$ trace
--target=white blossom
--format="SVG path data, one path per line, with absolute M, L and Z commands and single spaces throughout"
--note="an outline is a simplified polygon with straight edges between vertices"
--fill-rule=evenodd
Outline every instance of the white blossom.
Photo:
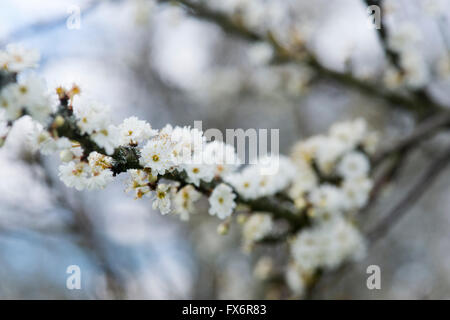
M 326 218 L 330 215 L 334 216 L 335 214 L 340 212 L 343 208 L 344 202 L 341 190 L 335 186 L 330 184 L 323 184 L 317 188 L 313 189 L 309 195 L 309 199 L 314 207 L 314 212 L 315 216 Z
M 254 165 L 249 165 L 242 170 L 241 172 L 232 174 L 225 177 L 225 181 L 232 185 L 240 195 L 247 199 L 253 199 L 274 194 L 287 188 L 291 184 L 296 171 L 295 167 L 288 158 L 281 156 L 267 156 L 259 159 L 258 163 Z
M 368 133 L 367 133 L 362 142 L 362 145 L 364 149 L 364 151 L 370 155 L 373 155 L 376 151 L 378 145 L 379 139 L 379 134 L 376 132 L 372 131 Z
M 257 213 L 253 213 L 246 221 L 243 227 L 243 235 L 246 242 L 251 243 L 262 239 L 266 236 L 272 231 L 273 227 L 273 222 L 272 218 L 269 214 Z
M 24 78 L 22 76 L 17 83 L 12 83 L 6 86 L 1 92 L 1 96 L 0 103 L 2 107 L 4 107 L 11 120 L 15 120 L 22 114 L 25 109 L 32 117 L 35 120 L 42 123 L 46 123 L 51 112 L 54 112 L 54 107 L 48 94 L 45 82 L 43 79 L 33 74 L 32 74 Z
M 366 155 L 362 153 L 357 151 L 353 151 L 346 154 L 339 163 L 337 168 L 337 172 L 343 177 L 349 179 L 365 177 L 369 173 L 370 165 L 369 160 Z
M 302 201 L 305 193 L 309 192 L 313 189 L 318 185 L 318 178 L 311 166 L 302 159 L 298 159 L 295 164 L 296 164 L 297 168 L 295 171 L 295 178 L 293 179 L 293 183 L 288 192 L 291 198 L 295 200 L 300 198 Z
M 388 41 L 389 46 L 394 50 L 401 52 L 401 51 L 405 51 L 409 49 L 419 41 L 421 40 L 421 34 L 419 29 L 414 25 L 410 23 L 403 23 L 397 27 L 392 30 L 393 31 L 390 35 Z
M 16 87 L 17 89 L 17 84 L 9 84 L 3 88 L 0 92 L 0 110 L 3 110 L 7 119 L 11 121 L 15 120 L 21 116 L 23 112 L 23 108 L 18 102 L 17 92 Z
M 9 130 L 8 122 L 6 117 L 6 113 L 5 111 L 0 109 L 0 138 L 2 138 L 6 136 Z
M 113 160 L 111 157 L 107 156 L 104 155 L 95 151 L 94 151 L 89 154 L 88 159 L 89 166 L 91 167 L 92 171 L 100 171 L 104 170 L 109 169 L 112 167 Z
M 232 214 L 236 204 L 234 200 L 236 197 L 231 187 L 227 185 L 222 183 L 215 187 L 209 199 L 210 208 L 209 209 L 209 214 L 213 215 L 217 215 L 220 219 L 224 219 L 228 217 Z
M 365 177 L 360 178 L 347 179 L 343 181 L 342 190 L 344 198 L 344 205 L 347 210 L 351 210 L 363 208 L 367 204 L 369 197 L 370 191 L 372 190 L 373 182 L 369 179 Z
M 6 51 L 0 51 L 0 70 L 2 69 L 11 72 L 20 72 L 26 69 L 36 67 L 38 63 L 40 56 L 38 50 L 33 50 L 27 49 L 20 45 L 16 44 L 10 44 L 6 46 Z
M 274 194 L 287 188 L 292 182 L 295 176 L 296 172 L 296 168 L 292 161 L 288 158 L 284 156 L 280 155 L 266 155 L 268 156 L 261 157 L 258 161 L 258 167 L 260 178 L 260 183 L 262 179 L 266 179 L 267 183 L 263 187 L 260 194 L 265 195 Z
M 159 183 L 157 187 L 152 206 L 154 210 L 159 209 L 162 215 L 163 214 L 164 215 L 169 213 L 171 204 L 170 197 L 170 186 L 171 185 Z
M 316 157 L 315 159 L 317 164 L 320 171 L 326 175 L 330 175 L 335 167 L 337 160 L 343 155 L 347 148 L 345 143 L 341 140 L 333 137 L 328 138 L 323 140 L 321 144 L 320 143 L 316 152 Z
M 60 178 L 67 186 L 76 188 L 78 191 L 85 189 L 91 190 L 96 189 L 102 189 L 113 180 L 113 173 L 110 169 L 112 161 L 110 157 L 105 156 L 96 152 L 91 152 L 88 158 L 88 162 L 73 160 L 59 166 L 59 174 Z
M 356 118 L 358 119 L 348 121 L 340 122 L 333 124 L 330 128 L 329 132 L 330 136 L 337 139 L 345 144 L 345 150 L 347 151 L 356 148 L 364 139 L 368 133 L 367 123 L 362 118 Z
M 180 215 L 181 220 L 185 221 L 189 219 L 190 214 L 194 213 L 194 202 L 200 199 L 201 195 L 192 185 L 186 185 L 178 191 L 175 195 L 173 199 L 174 205 L 174 212 Z
M 341 264 L 344 260 L 361 258 L 365 252 L 365 243 L 360 233 L 354 226 L 343 219 L 335 219 L 328 223 L 321 224 L 309 229 L 300 232 L 291 244 L 291 253 L 295 262 L 302 270 L 309 271 L 314 270 L 320 267 L 326 269 L 334 269 Z
M 47 124 L 50 114 L 55 111 L 55 105 L 47 91 L 46 83 L 43 79 L 35 75 L 30 75 L 24 80 L 19 82 L 19 92 L 20 94 L 18 100 L 22 106 L 26 107 L 28 112 L 32 117 L 35 120 L 43 124 Z
M 253 275 L 258 279 L 263 280 L 267 280 L 274 272 L 274 259 L 271 257 L 267 255 L 268 256 L 263 256 L 259 258 L 254 268 Z
M 304 294 L 308 284 L 307 283 L 306 278 L 308 274 L 294 263 L 292 263 L 288 265 L 285 276 L 286 282 L 289 288 L 297 295 L 301 297 Z
M 135 193 L 136 199 L 141 198 L 145 195 L 150 196 L 151 194 L 151 190 L 149 184 L 151 179 L 152 181 L 154 177 L 150 175 L 146 170 L 131 169 L 127 171 L 129 174 L 129 178 L 127 182 L 127 186 L 126 191 L 127 192 L 133 191 Z
M 292 153 L 292 158 L 295 163 L 301 161 L 310 164 L 314 160 L 317 151 L 322 143 L 326 143 L 327 137 L 323 135 L 317 135 L 301 141 L 296 144 L 293 148 Z
M 207 143 L 204 149 L 203 159 L 206 164 L 214 165 L 215 169 L 214 174 L 219 177 L 221 176 L 225 176 L 236 171 L 236 169 L 240 166 L 241 162 L 237 155 L 233 146 L 224 143 L 219 141 L 212 141 L 214 142 Z
M 181 166 L 183 168 L 187 175 L 187 181 L 197 186 L 199 186 L 201 181 L 210 182 L 211 182 L 214 177 L 215 171 L 215 169 L 213 165 L 201 164 L 197 164 L 193 163 L 195 164 L 185 164 Z
M 256 177 L 252 174 L 257 172 L 255 171 L 249 170 L 245 169 L 241 172 L 228 175 L 223 179 L 232 186 L 243 198 L 248 199 L 253 199 L 257 197 L 258 187 L 258 182 L 254 178 Z
M 47 155 L 73 147 L 71 141 L 65 137 L 61 137 L 56 139 L 53 138 L 48 131 L 44 129 L 40 123 L 33 123 L 33 126 L 28 136 L 28 144 L 32 150 L 39 150 L 42 154 Z
M 90 170 L 89 166 L 86 162 L 82 162 L 70 161 L 59 166 L 59 176 L 66 186 L 70 187 L 74 187 L 76 189 L 80 191 L 87 187 L 87 181 Z
M 119 145 L 136 145 L 156 135 L 157 131 L 152 129 L 149 123 L 145 122 L 147 121 L 140 120 L 136 117 L 129 117 L 122 122 L 119 126 L 120 135 L 119 140 Z
M 92 140 L 100 147 L 105 149 L 105 150 L 108 155 L 113 155 L 115 148 L 119 146 L 118 145 L 119 132 L 117 127 L 113 125 L 110 125 L 100 130 L 97 130 L 93 133 L 91 135 Z
M 155 139 L 148 141 L 146 145 L 142 148 L 141 153 L 140 163 L 145 167 L 151 169 L 153 174 L 155 175 L 159 174 L 162 175 L 169 171 L 174 164 L 173 159 L 173 152 L 172 145 L 170 141 L 162 138 L 163 139 Z
M 85 98 L 79 98 L 76 95 L 73 105 L 74 113 L 78 120 L 77 123 L 82 133 L 86 133 L 91 134 L 108 128 L 111 123 L 110 116 L 110 107 L 99 102 Z
M 428 82 L 429 76 L 429 72 L 426 64 L 423 57 L 416 52 L 408 50 L 402 53 L 400 62 L 402 67 L 404 71 L 405 82 L 409 87 L 414 88 L 418 88 L 424 86 Z
M 181 127 L 176 126 L 174 129 L 171 125 L 166 125 L 160 132 L 160 136 L 165 139 L 169 139 L 172 145 L 173 160 L 175 164 L 180 165 L 188 163 L 197 162 L 201 162 L 201 157 L 194 159 L 194 155 L 198 156 L 201 155 L 205 141 L 205 137 L 203 136 L 203 132 L 196 128 L 192 128 L 192 130 L 189 126 Z
M 61 162 L 69 162 L 76 159 L 74 158 L 76 158 L 70 149 L 65 149 L 59 152 L 61 153 L 59 154 Z
M 91 172 L 91 176 L 86 181 L 87 185 L 86 186 L 88 190 L 99 189 L 103 189 L 108 184 L 113 181 L 113 172 L 108 169 L 104 169 L 106 170 L 95 171 Z

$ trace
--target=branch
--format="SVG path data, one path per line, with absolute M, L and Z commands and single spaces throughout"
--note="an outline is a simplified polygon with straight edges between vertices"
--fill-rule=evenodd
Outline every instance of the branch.
M 278 63 L 290 63 L 305 64 L 315 70 L 318 74 L 324 78 L 332 80 L 351 88 L 355 89 L 369 96 L 383 99 L 391 104 L 414 112 L 421 116 L 423 116 L 444 109 L 445 107 L 435 102 L 431 101 L 428 96 L 424 95 L 419 97 L 400 94 L 387 90 L 376 83 L 372 83 L 361 80 L 355 77 L 350 73 L 343 73 L 335 71 L 324 66 L 319 62 L 313 54 L 305 49 L 300 52 L 291 50 L 282 46 L 278 42 L 270 32 L 265 36 L 259 34 L 247 28 L 240 20 L 231 18 L 224 14 L 208 8 L 206 6 L 187 0 L 157 0 L 161 3 L 177 3 L 186 9 L 187 13 L 193 16 L 213 23 L 219 26 L 227 33 L 241 38 L 248 41 L 261 41 L 269 43 L 275 51 L 275 57 L 274 61 Z
M 402 75 L 405 71 L 401 64 L 401 54 L 396 51 L 391 49 L 388 44 L 388 33 L 386 25 L 383 23 L 383 19 L 381 19 L 381 25 L 379 29 L 377 29 L 377 34 L 386 57 L 389 61 Z M 419 103 L 425 105 L 433 101 L 424 87 L 421 88 L 414 89 L 411 93 Z M 383 0 L 364 0 L 368 6 L 375 5 L 382 8 L 382 4 Z
M 373 244 L 387 233 L 408 211 L 423 195 L 439 175 L 446 167 L 450 162 L 450 147 L 446 147 L 448 148 L 432 162 L 423 174 L 421 178 L 396 206 L 385 217 L 375 228 L 368 233 L 367 237 L 370 243 Z
M 415 185 L 385 217 L 380 223 L 367 233 L 367 237 L 369 246 L 373 246 L 378 240 L 388 233 L 388 232 L 408 211 L 424 194 L 443 170 L 445 169 L 450 162 L 450 147 L 431 163 L 420 179 Z M 336 270 L 321 277 L 317 277 L 312 285 L 307 292 L 307 296 L 310 297 L 315 298 L 320 291 L 328 287 L 336 285 L 337 281 L 350 271 L 355 264 L 354 262 L 346 262 Z
M 392 65 L 394 65 L 398 70 L 402 70 L 402 68 L 400 64 L 400 55 L 395 51 L 389 48 L 388 43 L 388 38 L 387 29 L 383 19 L 381 19 L 380 24 L 381 22 L 380 28 L 376 29 L 380 43 L 384 51 L 386 56 Z M 364 0 L 364 2 L 368 5 L 366 6 L 370 6 L 374 5 L 379 7 L 382 8 L 382 0 Z
M 375 202 L 377 197 L 385 185 L 394 179 L 397 175 L 402 165 L 405 161 L 407 157 L 408 151 L 433 134 L 440 130 L 450 126 L 450 111 L 444 111 L 446 112 L 441 112 L 429 118 L 422 123 L 409 135 L 399 140 L 390 147 L 381 151 L 372 158 L 372 164 L 374 168 L 380 165 L 389 158 L 393 158 L 391 163 L 388 164 L 374 184 L 369 201 L 365 207 L 361 209 L 361 213 L 368 212 Z M 257 243 L 272 245 L 284 241 L 293 232 L 290 230 L 284 234 L 275 236 L 269 236 L 257 242 Z M 308 223 L 306 220 L 304 224 Z
M 408 151 L 400 151 L 393 154 L 394 158 L 385 170 L 381 174 L 381 175 L 374 180 L 374 184 L 372 189 L 370 193 L 369 200 L 365 207 L 361 210 L 361 214 L 362 213 L 368 212 L 374 203 L 375 203 L 378 196 L 386 185 L 387 184 L 395 179 L 399 173 L 399 172 L 407 157 Z
M 296 209 L 292 201 L 282 200 L 274 196 L 269 196 L 256 199 L 244 199 L 234 190 L 236 196 L 236 202 L 250 207 L 254 211 L 270 213 L 276 219 L 283 219 L 288 221 L 294 232 L 308 224 L 308 218 L 304 211 L 300 211 Z M 55 120 L 48 129 L 50 133 L 55 132 L 58 137 L 65 137 L 69 139 L 78 141 L 83 149 L 84 153 L 83 158 L 87 158 L 91 152 L 95 151 L 106 155 L 105 150 L 97 145 L 88 134 L 81 134 L 77 124 L 71 105 L 69 105 L 70 98 L 65 94 L 60 99 L 60 105 L 57 112 L 53 116 L 54 119 L 61 117 L 64 119 L 63 124 L 54 129 Z M 136 147 L 130 146 L 121 146 L 116 148 L 112 156 L 114 161 L 111 169 L 115 176 L 130 169 L 144 169 L 139 162 L 139 151 Z M 195 186 L 198 191 L 207 196 L 209 196 L 215 187 L 224 181 L 217 178 L 207 183 L 202 181 L 199 186 Z M 169 180 L 179 182 L 182 186 L 186 185 L 186 173 L 174 171 L 158 177 Z
M 425 120 L 409 135 L 399 140 L 391 146 L 380 151 L 373 159 L 373 163 L 374 167 L 378 165 L 388 157 L 392 155 L 400 152 L 404 152 L 408 150 L 416 145 L 420 142 L 434 134 L 440 130 L 449 126 L 450 126 L 450 111 L 443 111 Z

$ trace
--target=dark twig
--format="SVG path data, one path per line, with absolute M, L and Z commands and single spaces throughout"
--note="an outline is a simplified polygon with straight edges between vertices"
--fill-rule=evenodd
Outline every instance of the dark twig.
M 424 194 L 439 175 L 446 167 L 450 162 L 450 147 L 431 163 L 418 182 L 414 186 L 395 207 L 390 211 L 380 223 L 367 233 L 368 245 L 372 246 L 392 228 Z M 320 276 L 315 278 L 315 283 L 307 291 L 307 297 L 313 298 L 324 288 L 332 286 L 348 272 L 354 267 L 354 263 L 350 262 L 346 262 L 333 272 L 327 273 L 325 277 Z M 405 152 L 397 154 L 397 158 L 395 159 L 392 167 L 388 168 L 387 172 L 384 178 L 389 179 L 388 176 L 397 172 L 400 163 L 404 160 Z
M 450 146 L 445 151 L 434 160 L 425 171 L 420 179 L 404 197 L 385 217 L 375 228 L 368 232 L 367 237 L 370 243 L 372 244 L 385 235 L 408 211 L 423 195 L 434 181 L 450 162 Z
M 389 47 L 388 38 L 388 30 L 385 24 L 383 19 L 380 20 L 381 25 L 379 29 L 376 29 L 382 47 L 385 54 L 391 65 L 392 65 L 403 75 L 406 73 L 402 65 L 401 58 L 401 53 L 394 50 Z M 427 92 L 425 87 L 423 87 L 412 90 L 411 93 L 416 101 L 420 104 L 426 105 L 433 100 L 432 99 Z M 383 0 L 363 0 L 369 6 L 375 5 L 381 8 L 383 8 L 382 4 Z
M 401 71 L 403 69 L 402 68 L 400 64 L 400 55 L 395 51 L 390 48 L 389 49 L 388 40 L 387 28 L 386 26 L 383 19 L 381 19 L 380 24 L 381 22 L 380 28 L 376 29 L 382 47 L 384 51 L 386 56 L 392 65 L 394 65 L 397 69 Z M 364 0 L 364 1 L 367 5 L 368 6 L 372 6 L 374 5 L 380 7 L 381 10 L 382 8 L 382 0 Z
M 391 146 L 380 151 L 373 159 L 373 165 L 376 166 L 380 164 L 385 159 L 393 154 L 400 152 L 406 151 L 420 142 L 434 134 L 440 130 L 450 125 L 450 111 L 443 111 L 425 120 L 409 135 L 399 140 Z
M 389 230 L 393 227 L 424 194 L 439 175 L 446 167 L 450 162 L 450 147 L 431 163 L 419 181 L 414 186 L 394 208 L 391 212 L 389 212 L 381 222 L 370 231 L 367 233 L 368 245 L 373 246 L 380 239 L 387 234 Z M 336 270 L 321 277 L 316 277 L 315 282 L 307 291 L 307 298 L 316 298 L 317 294 L 326 288 L 334 286 L 346 274 L 351 271 L 356 264 L 352 262 L 345 262 Z
M 368 212 L 375 202 L 385 186 L 396 178 L 401 170 L 402 166 L 407 158 L 408 151 L 398 151 L 394 156 L 392 160 L 383 171 L 380 175 L 374 178 L 374 184 L 372 189 L 370 193 L 368 202 L 365 207 L 361 210 L 361 214 Z
M 276 56 L 274 60 L 279 63 L 285 63 L 289 62 L 293 63 L 304 64 L 310 67 L 319 75 L 323 78 L 332 80 L 338 83 L 357 90 L 369 96 L 385 100 L 394 106 L 398 106 L 414 112 L 422 116 L 444 109 L 445 107 L 433 101 L 426 95 L 420 96 L 420 100 L 415 94 L 410 96 L 396 93 L 386 89 L 377 84 L 363 81 L 355 77 L 350 73 L 342 73 L 328 68 L 322 65 L 315 57 L 312 53 L 304 49 L 300 52 L 291 50 L 280 45 L 270 32 L 265 36 L 248 29 L 239 19 L 234 19 L 224 14 L 211 9 L 204 5 L 188 0 L 157 0 L 161 3 L 175 3 L 181 5 L 191 15 L 213 23 L 221 27 L 225 32 L 249 41 L 260 41 L 269 43 L 274 49 Z

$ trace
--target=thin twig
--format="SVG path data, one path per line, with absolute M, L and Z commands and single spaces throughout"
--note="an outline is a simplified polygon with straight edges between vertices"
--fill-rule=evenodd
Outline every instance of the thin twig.
M 446 127 L 450 126 L 450 111 L 443 111 L 425 120 L 409 135 L 399 140 L 391 146 L 380 151 L 373 159 L 373 165 L 376 166 L 381 163 L 385 159 L 393 154 L 400 152 L 405 151 L 416 145 L 420 142 L 434 134 L 440 130 Z
M 376 29 L 382 47 L 385 54 L 391 65 L 392 65 L 403 75 L 405 74 L 405 70 L 402 64 L 402 58 L 401 53 L 394 50 L 390 48 L 388 41 L 388 31 L 387 27 L 384 23 L 383 19 L 379 22 L 381 23 L 380 28 Z M 428 93 L 425 87 L 421 87 L 411 91 L 412 95 L 419 104 L 427 105 L 432 99 Z M 383 9 L 382 4 L 383 0 L 363 0 L 369 6 L 375 5 Z
M 423 174 L 421 178 L 413 187 L 390 212 L 385 217 L 378 225 L 368 232 L 367 236 L 369 243 L 373 245 L 378 240 L 386 234 L 408 211 L 424 194 L 439 175 L 447 166 L 450 162 L 450 146 L 445 151 L 434 160 Z
M 407 158 L 408 153 L 405 149 L 401 151 L 397 152 L 392 160 L 387 166 L 387 168 L 384 168 L 383 172 L 374 179 L 374 184 L 372 189 L 370 193 L 368 202 L 363 209 L 362 208 L 360 214 L 370 211 L 370 209 L 376 201 L 379 195 L 385 186 L 389 183 L 395 179 L 401 170 L 402 166 Z
M 396 67 L 401 72 L 402 68 L 400 64 L 400 55 L 395 51 L 390 48 L 388 44 L 388 39 L 387 28 L 385 24 L 383 19 L 381 19 L 380 24 L 381 24 L 379 29 L 377 29 L 376 28 L 378 37 L 379 37 L 380 43 L 384 51 L 386 56 L 392 65 Z M 367 5 L 368 6 L 374 6 L 372 5 L 378 6 L 381 10 L 382 8 L 382 0 L 364 0 L 364 1 Z
M 291 62 L 305 64 L 309 66 L 317 72 L 321 77 L 330 79 L 348 87 L 358 90 L 363 93 L 373 97 L 380 98 L 395 106 L 398 106 L 415 112 L 421 115 L 431 113 L 444 108 L 444 106 L 432 101 L 429 96 L 425 94 L 408 96 L 389 91 L 383 88 L 378 84 L 371 83 L 358 79 L 351 74 L 338 72 L 325 67 L 319 63 L 312 53 L 306 51 L 302 53 L 287 51 L 274 43 L 274 39 L 269 36 L 263 36 L 245 27 L 239 19 L 232 19 L 226 15 L 208 8 L 206 6 L 187 0 L 157 0 L 161 3 L 178 3 L 190 14 L 201 19 L 214 23 L 219 26 L 228 33 L 250 41 L 264 41 L 270 43 L 276 50 L 278 62 Z M 67 16 L 62 16 L 49 21 L 39 22 L 25 27 L 15 31 L 0 41 L 0 47 L 13 39 L 17 42 L 17 39 L 25 36 L 32 31 L 39 32 L 50 30 L 65 23 Z M 81 10 L 83 14 L 91 12 L 101 1 L 92 1 Z
M 415 185 L 395 207 L 392 211 L 388 213 L 382 221 L 370 231 L 367 233 L 368 245 L 372 246 L 388 232 L 408 211 L 420 198 L 450 162 L 450 148 L 448 148 L 438 157 L 431 163 L 419 181 Z M 325 274 L 315 279 L 315 283 L 307 290 L 307 298 L 315 298 L 319 292 L 327 287 L 333 286 L 346 274 L 355 266 L 355 262 L 345 262 L 336 270 L 330 273 Z
M 213 23 L 219 26 L 227 33 L 239 37 L 248 41 L 259 41 L 269 43 L 273 48 L 276 55 L 275 60 L 279 63 L 285 63 L 290 62 L 309 66 L 318 74 L 323 78 L 330 79 L 348 87 L 355 89 L 367 95 L 385 100 L 394 106 L 398 106 L 414 112 L 421 116 L 445 109 L 445 107 L 436 102 L 432 101 L 429 96 L 424 94 L 419 97 L 414 94 L 410 96 L 396 93 L 390 90 L 387 90 L 378 84 L 363 81 L 355 77 L 350 73 L 343 73 L 327 68 L 320 63 L 313 54 L 305 49 L 300 52 L 296 52 L 283 47 L 278 42 L 270 32 L 265 36 L 257 33 L 249 29 L 238 19 L 233 19 L 222 13 L 209 8 L 207 6 L 187 0 L 157 0 L 161 3 L 176 3 L 182 6 L 190 15 Z

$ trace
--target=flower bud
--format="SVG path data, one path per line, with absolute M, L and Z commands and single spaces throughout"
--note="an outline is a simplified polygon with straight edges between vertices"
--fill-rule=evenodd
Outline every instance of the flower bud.
M 305 208 L 307 204 L 303 196 L 301 196 L 299 197 L 294 200 L 294 205 L 297 207 L 295 208 L 301 209 Z
M 56 116 L 54 120 L 53 125 L 56 128 L 61 127 L 64 123 L 65 121 L 63 117 L 59 115 L 57 116 Z
M 229 223 L 230 222 L 226 221 L 222 223 L 218 226 L 217 231 L 217 233 L 220 235 L 226 235 L 228 233 L 229 229 Z
M 56 90 L 56 92 L 59 98 L 61 99 L 65 96 L 66 92 L 64 88 L 60 86 L 61 87 L 57 87 Z

